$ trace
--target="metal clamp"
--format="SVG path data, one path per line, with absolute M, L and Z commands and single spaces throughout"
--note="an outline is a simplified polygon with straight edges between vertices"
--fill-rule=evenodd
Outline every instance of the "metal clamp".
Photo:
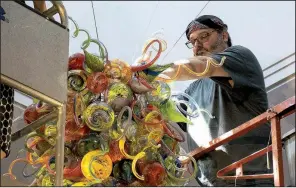
M 68 28 L 68 16 L 65 8 L 62 2 L 63 1 L 52 1 L 50 2 L 54 5 L 47 10 L 43 12 L 43 16 L 44 15 L 50 18 L 56 14 L 57 13 L 58 13 L 60 17 L 61 23 L 63 25 L 67 28 Z
M 277 115 L 278 114 L 274 109 L 273 107 L 272 107 L 268 109 L 267 112 L 268 113 L 267 120 L 269 120 L 273 117 L 270 116 L 274 115 Z

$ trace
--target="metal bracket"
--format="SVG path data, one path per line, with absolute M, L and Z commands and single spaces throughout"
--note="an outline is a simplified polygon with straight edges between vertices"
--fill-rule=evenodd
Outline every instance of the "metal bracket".
M 267 111 L 268 115 L 267 116 L 267 120 L 269 120 L 273 117 L 279 113 L 276 111 L 275 110 L 273 107 L 269 108 Z

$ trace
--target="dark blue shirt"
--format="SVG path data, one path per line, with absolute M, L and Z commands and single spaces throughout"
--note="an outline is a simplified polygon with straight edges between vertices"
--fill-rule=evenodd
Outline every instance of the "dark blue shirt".
M 197 80 L 191 84 L 185 92 L 195 99 L 200 108 L 205 109 L 216 117 L 211 119 L 206 113 L 201 113 L 199 117 L 191 119 L 194 125 L 187 125 L 188 135 L 188 147 L 190 152 L 199 146 L 205 144 L 223 134 L 265 112 L 268 107 L 268 103 L 263 74 L 262 70 L 258 61 L 254 54 L 247 48 L 240 46 L 233 46 L 228 48 L 222 52 L 211 56 L 219 63 L 224 55 L 226 58 L 223 68 L 230 76 L 229 78 L 225 77 L 214 77 Z M 206 155 L 198 160 L 199 172 L 197 176 L 197 181 L 204 186 L 233 186 L 235 181 L 223 181 L 215 177 L 218 170 L 259 150 L 267 146 L 270 133 L 270 124 L 265 124 L 241 137 L 230 142 L 218 148 L 219 150 Z M 266 161 L 266 155 L 242 166 L 245 174 L 267 173 Z M 244 185 L 255 186 L 254 181 L 239 180 L 236 185 Z M 263 185 L 272 186 L 272 180 L 260 180 Z M 232 79 L 235 85 L 232 87 L 229 82 Z

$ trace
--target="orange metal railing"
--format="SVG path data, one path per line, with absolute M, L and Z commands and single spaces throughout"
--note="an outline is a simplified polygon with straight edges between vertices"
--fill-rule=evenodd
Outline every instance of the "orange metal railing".
M 259 179 L 274 178 L 274 186 L 284 186 L 283 160 L 282 157 L 282 145 L 281 136 L 280 119 L 281 119 L 291 114 L 295 113 L 295 95 L 285 101 L 271 108 L 266 112 L 237 127 L 231 130 L 217 138 L 211 141 L 210 141 L 208 145 L 201 148 L 198 148 L 188 153 L 196 159 L 197 159 L 205 154 L 214 150 L 218 147 L 249 132 L 250 131 L 271 120 L 271 136 L 272 144 L 267 147 L 248 156 L 240 160 L 235 162 L 228 166 L 222 169 L 217 172 L 217 177 L 223 179 Z M 272 152 L 273 160 L 273 173 L 269 174 L 243 175 L 243 164 L 253 160 L 258 157 L 259 157 L 270 151 Z M 236 170 L 236 176 L 225 176 L 225 174 L 232 170 Z

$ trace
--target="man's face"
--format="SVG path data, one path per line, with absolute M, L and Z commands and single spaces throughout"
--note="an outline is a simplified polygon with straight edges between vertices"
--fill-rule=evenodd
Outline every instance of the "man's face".
M 216 30 L 212 29 L 199 29 L 195 31 L 194 31 L 190 34 L 189 39 L 193 46 L 193 50 L 194 56 L 200 56 L 207 55 L 213 53 L 217 53 L 223 51 L 225 48 L 225 44 L 223 34 L 225 33 L 218 33 Z

